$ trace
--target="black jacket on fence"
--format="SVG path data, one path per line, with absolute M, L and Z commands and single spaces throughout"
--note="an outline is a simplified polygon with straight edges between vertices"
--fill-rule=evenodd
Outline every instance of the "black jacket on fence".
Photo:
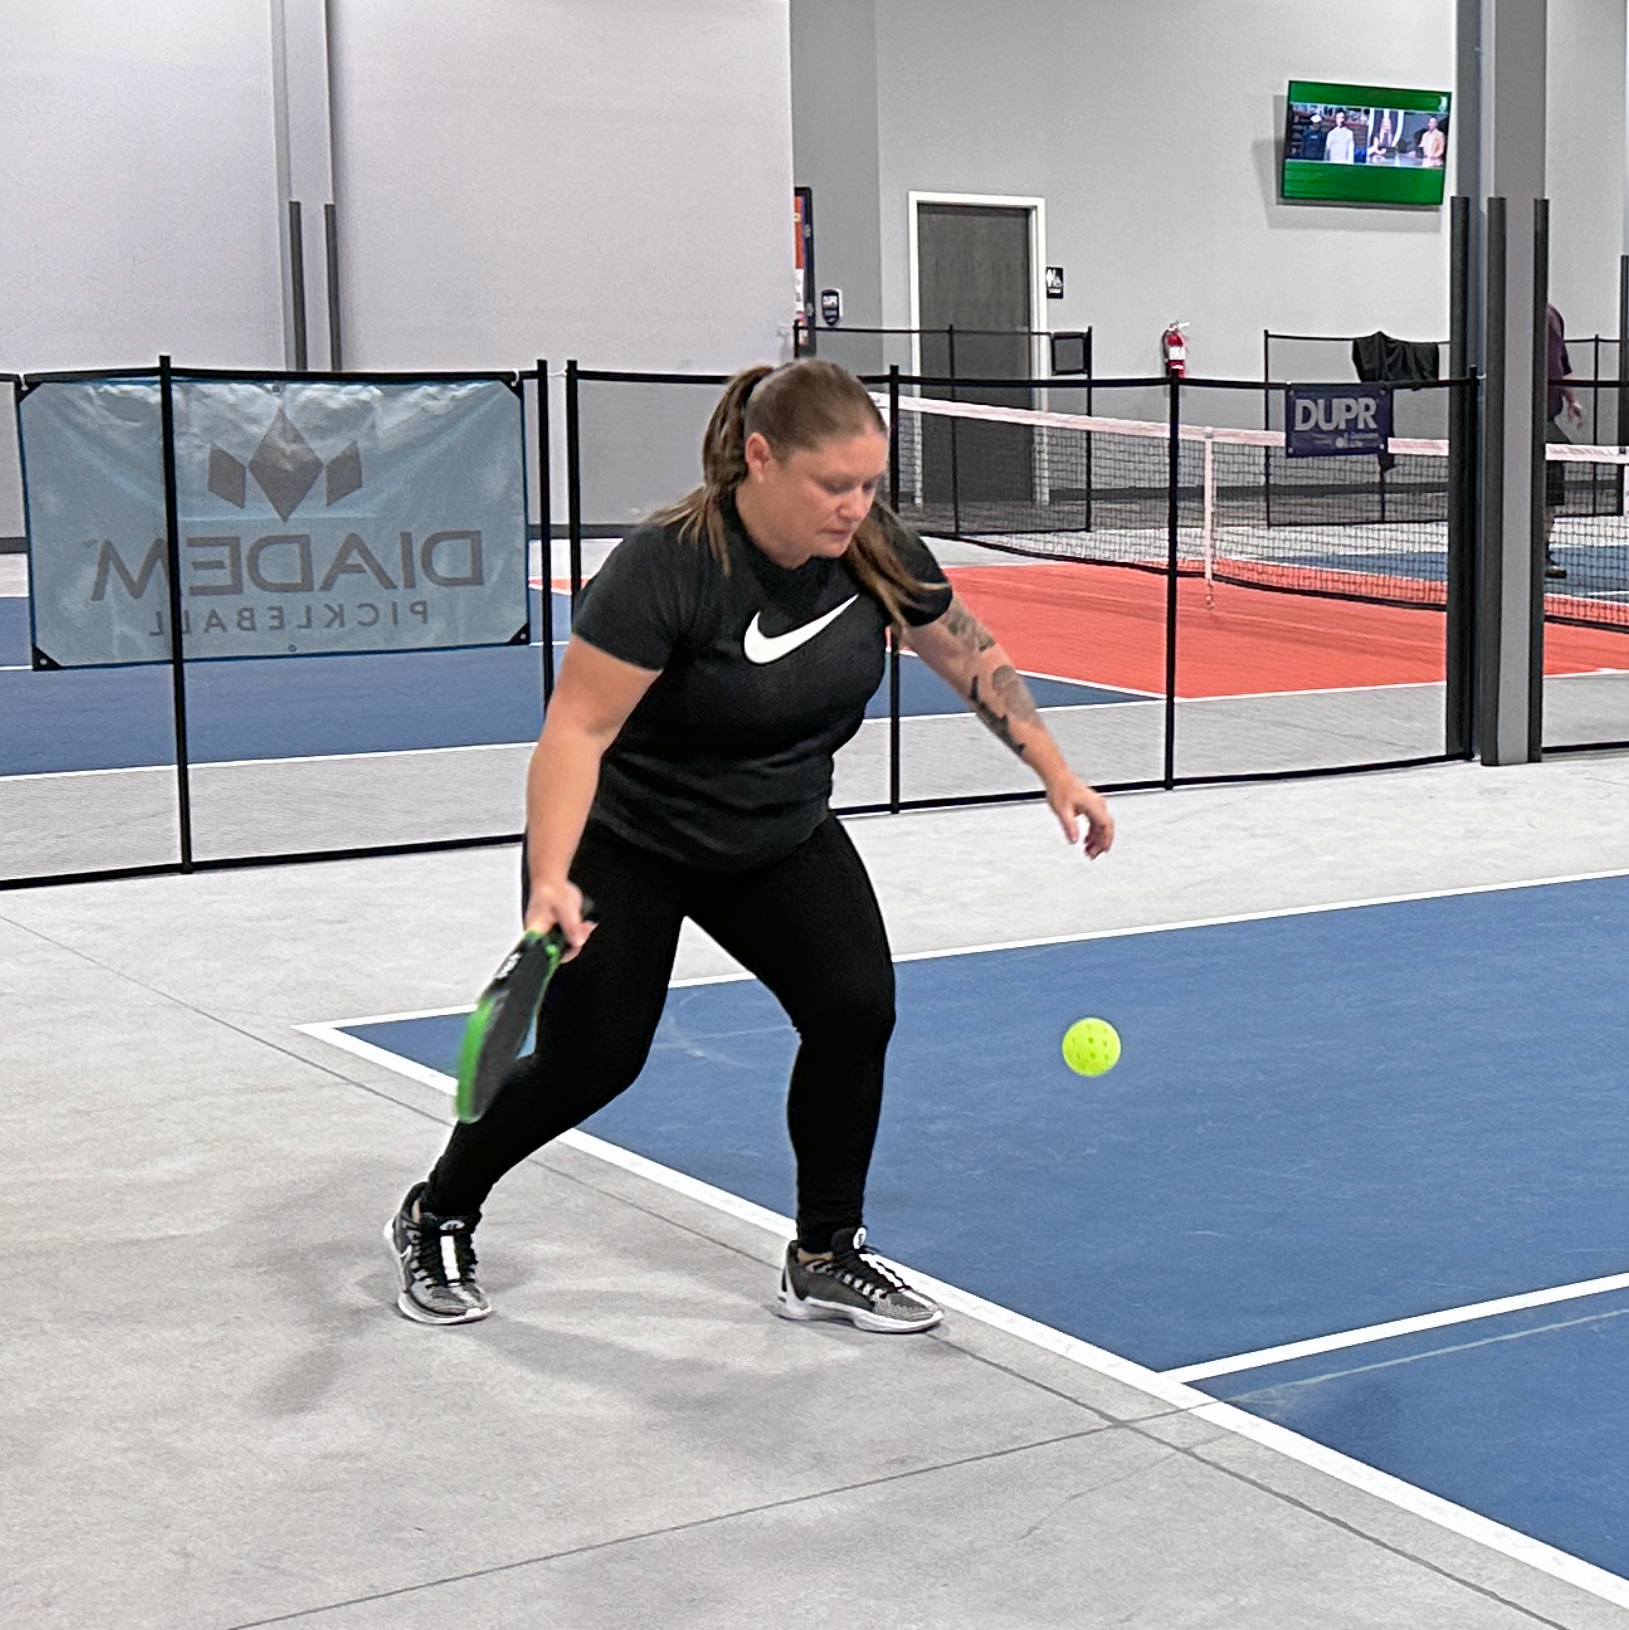
M 1352 359 L 1360 381 L 1411 384 L 1437 381 L 1440 376 L 1439 345 L 1435 342 L 1414 342 L 1396 339 L 1380 330 L 1371 334 L 1354 338 L 1352 345 Z M 1389 470 L 1395 462 L 1393 454 L 1378 454 L 1381 470 Z

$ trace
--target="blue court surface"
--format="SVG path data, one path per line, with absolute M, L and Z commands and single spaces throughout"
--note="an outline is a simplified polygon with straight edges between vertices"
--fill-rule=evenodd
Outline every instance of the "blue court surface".
M 194 662 L 186 667 L 189 752 L 195 763 L 516 743 L 534 740 L 541 727 L 541 650 L 527 647 Z M 166 665 L 30 672 L 27 601 L 0 596 L 0 768 L 15 775 L 173 764 L 172 674 Z M 956 712 L 960 704 L 939 679 L 913 657 L 902 663 L 901 711 L 908 716 Z M 1093 705 L 1144 699 L 1132 692 L 1036 677 L 1030 685 L 1040 706 Z M 569 597 L 554 594 L 557 655 L 569 624 Z M 868 718 L 888 716 L 887 682 L 868 704 Z M 532 594 L 533 634 L 541 630 L 540 595 Z
M 1240 1408 L 1617 1575 L 1629 1577 L 1629 1011 L 1621 977 L 1629 961 L 1629 878 L 1611 877 L 901 961 L 900 1020 L 866 1219 L 881 1250 L 912 1268 Z M 782 1101 L 795 1038 L 773 1001 L 754 981 L 675 986 L 644 1078 L 584 1131 L 773 1212 L 789 1212 L 794 1182 Z M 344 1034 L 423 1067 L 450 1072 L 463 1020 L 457 1013 L 340 1026 Z M 1120 1067 L 1093 1082 L 1069 1074 L 1057 1046 L 1069 1021 L 1093 1012 L 1111 1018 L 1126 1042 Z M 1571 1286 L 1548 1304 L 1477 1316 L 1477 1304 Z M 1442 1313 L 1440 1327 L 1398 1335 L 1368 1327 Z M 1302 1358 L 1262 1351 L 1304 1341 L 1323 1345 Z

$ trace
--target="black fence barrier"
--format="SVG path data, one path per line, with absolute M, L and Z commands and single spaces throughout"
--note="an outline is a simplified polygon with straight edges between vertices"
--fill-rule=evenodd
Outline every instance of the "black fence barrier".
M 860 376 L 882 375 L 895 366 L 906 375 L 929 375 L 965 381 L 970 389 L 998 378 L 1022 379 L 1039 376 L 1089 378 L 1093 371 L 1093 330 L 990 329 L 955 325 L 921 328 L 850 325 L 813 325 L 799 321 L 793 328 L 793 356 L 818 355 L 833 360 Z
M 0 594 L 0 823 L 6 832 L 0 886 L 501 844 L 519 838 L 525 777 L 573 597 L 620 533 L 697 481 L 701 436 L 725 377 L 537 367 L 514 375 L 309 375 L 180 371 L 164 361 L 143 371 L 29 377 L 22 412 L 43 412 L 46 386 L 92 385 L 116 404 L 147 508 L 118 520 L 112 499 L 76 530 L 35 526 L 28 592 Z M 897 367 L 866 380 L 890 426 L 890 492 L 900 516 L 929 539 L 965 601 L 1009 647 L 1050 727 L 1082 772 L 1109 791 L 1430 763 L 1469 752 L 1452 723 L 1454 676 L 1470 643 L 1449 633 L 1466 593 L 1477 386 L 1463 379 L 1423 387 L 1379 506 L 1372 455 L 1292 459 L 1282 441 L 1282 383 L 1047 375 L 1018 380 L 908 374 Z M 472 522 L 419 492 L 390 527 L 362 516 L 392 478 L 377 441 L 345 420 L 344 387 L 409 416 L 405 390 L 429 385 L 482 388 L 504 426 L 504 471 L 520 471 L 496 530 L 518 581 L 514 628 L 474 639 L 326 646 L 269 605 L 302 596 L 367 621 L 408 610 L 408 579 L 470 577 Z M 906 648 L 895 652 L 858 735 L 839 755 L 834 801 L 845 813 L 944 807 L 1040 797 L 1029 771 Z M 78 581 L 86 612 L 100 576 L 101 599 L 141 598 L 138 615 L 106 627 L 63 615 L 63 581 Z M 564 558 L 547 485 L 563 448 Z M 25 426 L 31 480 L 50 466 L 49 438 Z M 205 384 L 236 391 L 237 415 L 200 406 Z M 424 464 L 440 493 L 448 461 L 444 445 Z
M 1624 492 L 1629 481 L 1629 448 L 1586 442 L 1593 400 L 1614 406 L 1629 395 L 1629 380 L 1609 374 L 1583 380 L 1578 373 L 1580 355 L 1595 360 L 1593 347 L 1568 339 L 1574 370 L 1573 387 L 1585 412 L 1580 426 L 1562 403 L 1560 413 L 1545 426 L 1544 575 L 1539 596 L 1542 615 L 1541 745 L 1544 754 L 1629 748 L 1629 517 Z
M 527 424 L 525 374 L 238 374 L 173 369 L 166 357 L 145 372 L 29 376 L 21 405 L 31 516 L 26 592 L 0 595 L 0 887 L 296 860 L 347 858 L 515 841 L 519 834 L 525 766 L 551 678 L 546 560 L 538 589 L 527 520 L 528 445 L 548 469 L 544 426 Z M 531 380 L 531 418 L 547 407 L 546 364 Z
M 932 543 L 970 606 L 1011 649 L 1070 759 L 1111 790 L 1421 764 L 1468 756 L 1463 726 L 1449 722 L 1469 680 L 1450 685 L 1450 607 L 1461 620 L 1471 550 L 1475 381 L 1437 382 L 1397 448 L 1385 513 L 1375 492 L 1374 455 L 1289 459 L 1281 431 L 1254 428 L 1282 383 L 1038 377 L 1019 381 L 908 375 L 897 369 L 866 380 L 890 424 L 890 488 L 898 514 Z M 838 764 L 834 801 L 846 814 L 1040 796 L 1029 773 L 906 650 Z M 647 508 L 695 483 L 701 430 L 722 379 L 567 369 L 568 403 L 618 437 L 636 423 L 653 468 L 683 472 Z M 585 523 L 615 503 L 596 438 L 580 435 L 567 466 Z M 1268 525 L 1269 478 L 1280 509 Z M 1372 643 L 1372 660 L 1348 655 Z

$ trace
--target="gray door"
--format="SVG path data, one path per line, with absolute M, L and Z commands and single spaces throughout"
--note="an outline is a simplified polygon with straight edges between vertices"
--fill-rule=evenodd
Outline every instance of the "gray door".
M 1024 379 L 1029 376 L 1032 273 L 1029 210 L 1025 207 L 922 203 L 917 205 L 919 302 L 923 375 L 963 380 Z M 1033 446 L 1030 432 L 1015 427 L 933 419 L 924 426 L 923 463 L 925 497 L 938 506 L 952 501 L 964 531 L 976 528 L 979 516 L 973 506 L 1028 500 L 1032 493 Z M 1032 395 L 1025 388 L 962 385 L 929 389 L 924 394 L 1011 406 L 1031 407 Z

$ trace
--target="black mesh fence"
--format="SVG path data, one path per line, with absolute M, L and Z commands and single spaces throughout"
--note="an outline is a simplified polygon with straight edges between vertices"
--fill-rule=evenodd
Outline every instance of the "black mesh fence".
M 1456 596 L 1451 563 L 1468 561 L 1471 513 L 1454 426 L 1475 386 L 1446 382 L 1412 393 L 1385 456 L 1289 457 L 1281 425 L 1283 386 L 1181 384 L 1155 380 L 954 379 L 895 373 L 867 381 L 893 429 L 892 474 L 900 516 L 929 541 L 967 603 L 1013 652 L 1055 736 L 1105 786 L 1129 786 L 1422 761 L 1463 753 L 1462 684 L 1450 694 L 1450 600 L 1468 616 L 1467 569 Z M 907 650 L 899 665 L 898 695 L 886 684 L 838 767 L 837 801 L 863 808 L 1022 796 L 1034 779 Z M 660 455 L 685 441 L 682 409 L 654 404 L 686 388 L 651 376 L 597 374 L 580 387 L 606 425 L 661 426 Z M 605 478 L 591 437 L 578 446 L 583 493 Z M 1139 417 L 1151 399 L 1166 406 L 1163 419 Z
M 0 884 L 287 857 L 367 853 L 511 839 L 518 835 L 525 764 L 540 727 L 545 674 L 540 591 L 528 562 L 527 469 L 540 466 L 536 391 L 525 414 L 516 376 L 313 376 L 171 372 L 30 378 L 21 406 L 30 554 L 12 557 L 0 619 L 6 701 L 0 708 Z
M 0 555 L 1 798 L 7 835 L 0 886 L 73 876 L 513 840 L 522 821 L 524 775 L 576 587 L 631 525 L 694 485 L 722 377 L 611 373 L 568 366 L 562 376 L 483 376 L 101 375 L 31 379 L 22 406 L 32 556 Z M 1464 459 L 1468 386 L 1448 383 L 1412 394 L 1382 463 L 1373 455 L 1291 459 L 1282 441 L 1282 387 L 1141 379 L 951 379 L 892 372 L 867 381 L 892 430 L 891 482 L 901 516 L 927 539 L 965 601 L 1005 643 L 1070 760 L 1106 788 L 1425 761 L 1464 751 L 1455 727 L 1456 614 L 1466 615 Z M 1036 796 L 1032 775 L 907 648 L 837 761 L 834 804 L 849 811 Z M 1608 601 L 1609 532 L 1622 518 L 1570 448 L 1558 550 L 1583 552 L 1577 526 L 1596 528 L 1568 599 Z M 422 619 L 493 574 L 508 574 L 498 618 L 432 636 Z M 455 426 L 466 395 L 494 416 L 486 439 L 460 443 Z M 496 507 L 466 515 L 464 477 Z M 112 439 L 79 467 L 80 433 Z
M 794 356 L 819 356 L 836 362 L 861 378 L 898 369 L 902 375 L 939 378 L 949 382 L 939 393 L 956 397 L 956 382 L 963 382 L 967 400 L 1001 400 L 988 394 L 993 381 L 1049 378 L 1089 379 L 1093 372 L 1093 330 L 1015 330 L 949 326 L 934 328 L 871 327 L 860 325 L 814 326 L 798 323 L 793 330 Z M 1016 405 L 1033 405 L 1026 398 Z
M 1580 359 L 1611 355 L 1614 346 L 1583 346 L 1569 338 L 1577 395 L 1586 415 L 1583 427 L 1564 413 L 1546 426 L 1544 526 L 1542 738 L 1545 749 L 1621 746 L 1629 742 L 1629 525 L 1624 499 L 1629 453 L 1619 446 L 1586 444 L 1581 439 L 1598 404 L 1615 406 L 1629 391 L 1629 384 L 1614 377 L 1578 379 Z

